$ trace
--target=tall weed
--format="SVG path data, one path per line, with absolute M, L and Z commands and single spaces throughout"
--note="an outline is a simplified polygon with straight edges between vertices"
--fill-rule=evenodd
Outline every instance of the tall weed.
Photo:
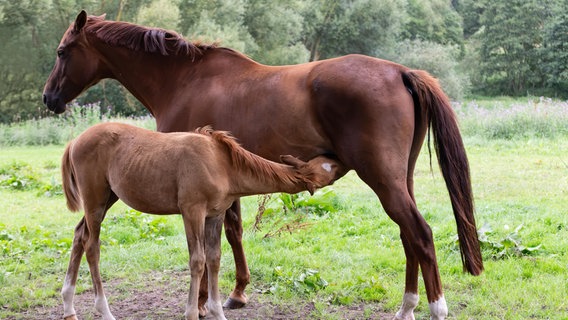
M 473 100 L 468 102 L 455 103 L 454 107 L 460 120 L 462 132 L 465 136 L 476 137 L 493 140 L 498 139 L 510 140 L 517 139 L 544 138 L 552 139 L 568 135 L 568 101 L 558 101 L 548 98 L 541 97 L 521 102 L 516 101 L 505 103 L 497 101 L 490 103 Z
M 116 118 L 110 119 L 108 112 L 103 112 L 99 103 L 83 105 L 75 104 L 68 107 L 67 111 L 61 115 L 23 121 L 10 124 L 0 124 L 0 146 L 26 146 L 49 145 L 62 145 L 66 143 L 94 124 L 102 122 L 111 121 L 127 122 L 132 124 L 151 129 L 155 128 L 154 120 L 150 117 L 134 118 Z

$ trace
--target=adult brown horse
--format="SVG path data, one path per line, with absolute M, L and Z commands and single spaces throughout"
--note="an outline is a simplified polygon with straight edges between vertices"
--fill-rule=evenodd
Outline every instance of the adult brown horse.
M 45 86 L 43 98 L 48 108 L 56 113 L 62 113 L 70 101 L 103 78 L 113 78 L 123 84 L 155 117 L 158 131 L 189 131 L 205 125 L 232 132 L 246 149 L 271 160 L 277 160 L 280 154 L 291 154 L 305 161 L 320 155 L 334 157 L 347 170 L 355 170 L 360 178 L 374 190 L 390 218 L 398 224 L 406 258 L 406 286 L 402 306 L 396 315 L 396 319 L 414 319 L 413 311 L 418 302 L 418 269 L 422 271 L 432 319 L 443 319 L 448 314 L 437 264 L 431 229 L 418 211 L 413 192 L 413 171 L 428 129 L 432 131 L 439 162 L 449 193 L 456 221 L 464 269 L 475 275 L 482 273 L 483 265 L 477 235 L 468 161 L 455 116 L 448 99 L 435 79 L 425 71 L 415 70 L 387 61 L 365 56 L 355 55 L 291 66 L 264 66 L 231 49 L 188 42 L 174 32 L 119 22 L 105 21 L 103 17 L 88 16 L 83 10 L 65 33 L 58 48 L 55 66 Z M 235 258 L 237 283 L 225 306 L 234 307 L 246 303 L 245 288 L 249 280 L 249 273 L 241 243 L 242 230 L 239 204 L 235 203 L 226 215 L 225 230 Z

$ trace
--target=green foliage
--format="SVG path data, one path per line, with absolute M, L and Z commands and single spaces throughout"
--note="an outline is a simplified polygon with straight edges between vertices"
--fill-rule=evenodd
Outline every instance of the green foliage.
M 560 92 L 562 97 L 568 96 L 562 93 L 568 92 L 568 1 L 561 1 L 553 7 L 550 22 L 545 25 L 543 42 L 545 46 L 542 48 L 543 54 L 544 69 L 547 87 L 550 87 L 552 93 L 556 93 Z
M 551 17 L 550 5 L 553 1 L 528 0 L 500 1 L 488 1 L 480 18 L 482 26 L 478 35 L 481 45 L 479 49 L 480 58 L 479 63 L 481 78 L 481 82 L 477 84 L 482 91 L 491 94 L 507 93 L 509 95 L 541 94 L 547 86 L 547 78 L 545 72 L 547 65 L 543 60 L 544 28 L 552 22 Z M 563 54 L 561 51 L 555 52 L 550 55 Z
M 289 213 L 296 213 L 315 214 L 320 216 L 324 214 L 337 211 L 338 199 L 336 194 L 332 187 L 328 187 L 316 191 L 312 197 L 308 192 L 303 192 L 295 194 L 281 193 L 271 199 L 264 212 L 267 216 L 279 212 L 286 214 Z
M 101 233 L 104 237 L 103 245 L 119 245 L 132 244 L 141 240 L 162 241 L 168 236 L 174 235 L 174 230 L 164 217 L 161 217 L 147 214 L 131 209 L 130 209 L 118 215 L 108 217 L 103 224 Z
M 357 53 L 371 55 L 375 55 L 380 52 L 389 52 L 392 46 L 396 41 L 401 31 L 404 14 L 404 2 L 399 0 L 376 1 L 362 0 L 350 1 L 334 0 L 313 2 L 307 6 L 304 12 L 304 43 L 310 51 L 310 61 L 315 60 L 329 58 L 350 53 Z
M 243 19 L 243 24 L 247 26 L 248 31 L 256 44 L 256 49 L 247 53 L 256 60 L 262 63 L 272 65 L 295 64 L 304 62 L 308 60 L 308 51 L 302 43 L 302 25 L 304 20 L 298 7 L 302 8 L 304 5 L 301 1 L 295 0 L 279 1 L 261 0 L 259 1 L 248 1 Z
M 266 238 L 276 236 L 284 232 L 291 232 L 307 228 L 310 224 L 305 222 L 308 215 L 322 216 L 337 211 L 340 205 L 337 195 L 331 187 L 318 190 L 311 197 L 308 192 L 303 192 L 295 194 L 279 193 L 276 197 L 269 196 L 259 196 L 259 205 L 257 211 L 256 220 L 253 226 L 253 230 L 261 230 L 261 225 L 265 224 L 269 230 L 264 237 Z
M 63 195 L 61 182 L 53 176 L 49 177 L 49 182 L 45 182 L 43 177 L 27 163 L 15 161 L 0 167 L 0 188 L 18 191 L 35 191 L 38 196 L 42 196 L 49 197 Z M 54 171 L 55 168 L 46 168 L 47 170 Z
M 448 1 L 444 0 L 408 0 L 407 5 L 407 9 L 408 19 L 404 27 L 403 34 L 404 38 L 414 40 L 418 39 L 432 42 L 440 44 L 448 44 L 461 46 L 463 42 L 463 35 L 462 20 L 460 16 L 453 7 L 448 5 Z
M 0 168 L 0 186 L 6 188 L 23 191 L 24 190 L 29 190 L 38 188 L 40 184 L 37 177 L 37 173 L 34 173 L 30 165 L 20 162 L 13 162 Z
M 290 290 L 301 296 L 306 296 L 317 292 L 326 288 L 330 284 L 322 278 L 318 270 L 310 269 L 305 269 L 296 274 L 291 274 L 291 272 L 287 272 L 280 266 L 278 266 L 273 269 L 272 277 L 272 281 L 269 286 L 269 289 L 264 292 L 267 293 L 276 293 L 283 290 Z
M 10 229 L 4 224 L 0 223 L 0 255 L 6 260 L 7 266 L 12 262 L 25 262 L 35 252 L 40 252 L 50 256 L 48 259 L 54 259 L 69 252 L 73 239 L 61 237 L 60 233 L 40 226 L 29 226 L 24 225 L 17 229 Z
M 517 257 L 534 254 L 540 250 L 541 246 L 527 247 L 521 244 L 519 233 L 523 226 L 521 223 L 515 230 L 499 240 L 490 239 L 493 233 L 492 228 L 487 224 L 478 229 L 478 237 L 483 250 L 490 252 L 493 259 L 503 259 L 515 256 Z

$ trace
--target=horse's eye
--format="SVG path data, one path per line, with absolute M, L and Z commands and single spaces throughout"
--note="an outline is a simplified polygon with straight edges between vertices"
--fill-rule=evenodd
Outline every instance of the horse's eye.
M 61 58 L 64 56 L 64 50 L 62 49 L 58 49 L 57 51 L 57 55 L 60 59 Z

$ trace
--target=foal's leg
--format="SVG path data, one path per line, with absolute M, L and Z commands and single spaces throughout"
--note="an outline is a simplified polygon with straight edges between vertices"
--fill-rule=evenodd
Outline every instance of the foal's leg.
M 224 224 L 226 237 L 232 249 L 236 268 L 236 286 L 223 306 L 230 309 L 242 308 L 248 301 L 247 295 L 245 293 L 245 289 L 250 280 L 250 272 L 247 263 L 242 243 L 242 239 L 243 231 L 241 215 L 240 200 L 236 200 L 226 212 Z
M 189 262 L 191 278 L 188 299 L 186 306 L 185 316 L 186 320 L 198 320 L 199 316 L 198 297 L 199 299 L 199 286 L 205 267 L 204 236 L 205 215 L 206 213 L 204 209 L 194 207 L 192 208 L 182 209 L 182 214 L 190 258 Z
M 63 299 L 64 311 L 64 320 L 75 320 L 77 319 L 73 301 L 78 273 L 79 268 L 84 250 L 84 244 L 87 235 L 86 233 L 85 220 L 83 217 L 75 229 L 73 242 L 70 259 L 62 290 L 61 291 L 61 295 Z
M 106 201 L 104 201 L 102 206 L 98 205 L 98 199 L 90 199 L 84 203 L 85 209 L 85 220 L 88 233 L 88 238 L 84 245 L 87 261 L 89 265 L 91 275 L 95 294 L 95 308 L 102 316 L 102 320 L 113 320 L 115 319 L 110 310 L 103 288 L 100 272 L 100 232 L 101 224 L 105 217 L 107 211 L 117 199 L 116 195 L 112 191 L 108 190 L 106 197 Z
M 69 264 L 61 293 L 63 299 L 64 309 L 64 320 L 77 320 L 76 313 L 74 308 L 73 301 L 80 263 L 84 252 L 86 243 L 89 239 L 89 231 L 86 224 L 85 217 L 83 217 L 75 228 L 74 237 Z M 118 199 L 114 193 L 111 193 L 105 207 L 105 213 Z
M 208 285 L 209 297 L 207 305 L 211 315 L 215 319 L 220 320 L 224 320 L 226 319 L 224 315 L 218 285 L 218 276 L 220 265 L 221 250 L 220 249 L 220 240 L 222 225 L 223 227 L 224 214 L 217 217 L 209 218 L 205 220 L 205 250 L 207 269 Z

